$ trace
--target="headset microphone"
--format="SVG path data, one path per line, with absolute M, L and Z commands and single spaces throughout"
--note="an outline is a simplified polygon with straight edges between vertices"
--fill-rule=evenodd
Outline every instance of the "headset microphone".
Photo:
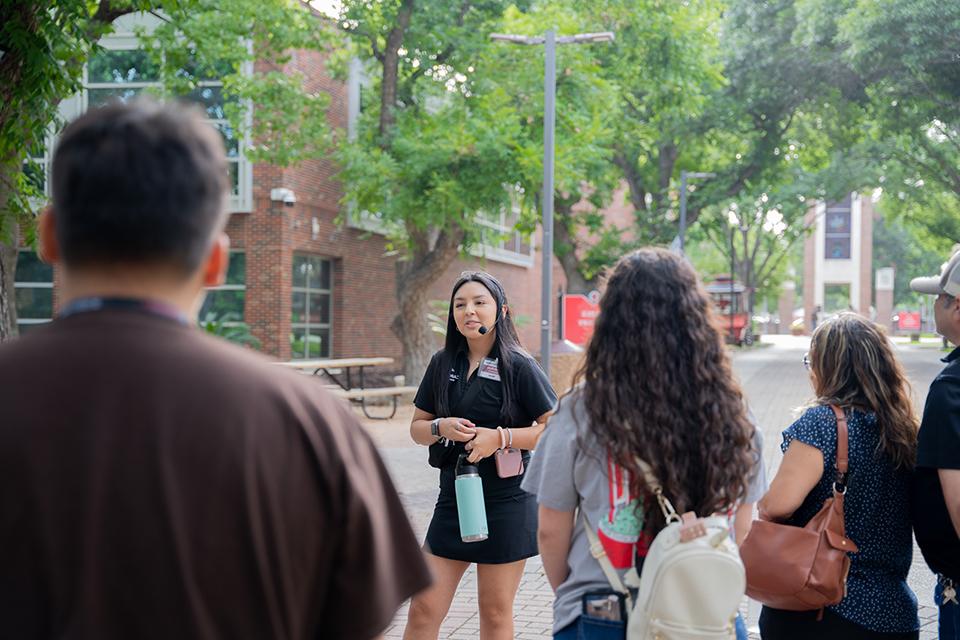
M 493 329 L 502 317 L 501 307 L 498 302 L 497 318 L 493 324 L 489 328 L 483 325 L 482 324 L 478 330 L 481 335 L 486 335 L 489 331 Z

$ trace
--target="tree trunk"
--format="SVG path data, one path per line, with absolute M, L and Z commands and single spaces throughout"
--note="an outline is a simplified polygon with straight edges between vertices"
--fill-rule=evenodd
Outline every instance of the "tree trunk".
M 16 262 L 19 243 L 19 226 L 14 215 L 0 213 L 7 217 L 5 235 L 0 227 L 0 344 L 16 336 L 17 332 L 14 280 Z M 9 195 L 4 186 L 0 187 L 0 212 L 7 212 Z M 0 185 L 8 184 L 6 180 L 0 179 Z
M 407 385 L 418 385 L 429 362 L 435 343 L 427 319 L 430 286 L 443 274 L 457 256 L 464 236 L 463 229 L 441 231 L 432 245 L 425 233 L 416 231 L 410 233 L 415 248 L 409 260 L 396 262 L 396 293 L 399 310 L 391 325 L 391 329 L 400 341 L 403 349 L 403 372 Z
M 385 148 L 390 137 L 390 130 L 395 122 L 395 114 L 399 67 L 399 50 L 411 19 L 415 0 L 403 0 L 398 12 L 396 23 L 388 34 L 383 59 L 383 72 L 381 90 L 381 106 L 379 124 L 379 132 Z
M 578 240 L 575 236 L 575 230 L 571 228 L 571 214 L 570 207 L 555 200 L 555 219 L 554 230 L 556 242 L 554 252 L 563 269 L 567 282 L 567 292 L 572 293 L 588 293 L 596 287 L 596 278 L 588 280 L 584 277 L 579 268 L 579 258 L 577 254 Z

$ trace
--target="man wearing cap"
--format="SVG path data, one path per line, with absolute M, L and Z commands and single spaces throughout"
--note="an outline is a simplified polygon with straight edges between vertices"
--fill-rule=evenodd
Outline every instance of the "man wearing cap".
M 941 639 L 960 640 L 960 596 L 956 593 L 960 587 L 960 346 L 942 360 L 948 364 L 932 383 L 927 397 L 920 431 L 911 509 L 915 535 L 924 557 L 931 569 L 939 575 L 935 592 L 935 601 L 939 608 L 939 635 Z M 914 291 L 935 296 L 934 313 L 937 331 L 954 345 L 960 344 L 960 253 L 956 252 L 943 267 L 939 276 L 916 278 L 909 284 Z

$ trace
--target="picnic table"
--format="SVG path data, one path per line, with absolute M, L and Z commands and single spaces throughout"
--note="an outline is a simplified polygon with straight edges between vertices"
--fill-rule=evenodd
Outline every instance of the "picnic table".
M 314 376 L 325 375 L 336 383 L 340 387 L 330 390 L 335 395 L 359 403 L 365 416 L 369 419 L 390 419 L 394 417 L 397 409 L 399 396 L 416 392 L 417 388 L 409 386 L 377 387 L 366 387 L 364 373 L 366 368 L 393 364 L 395 359 L 388 357 L 370 357 L 368 358 L 352 358 L 301 360 L 274 363 L 278 366 L 312 372 Z M 367 399 L 376 397 L 392 397 L 392 409 L 390 414 L 386 416 L 371 415 L 368 410 Z M 354 371 L 358 379 L 359 387 L 353 387 Z

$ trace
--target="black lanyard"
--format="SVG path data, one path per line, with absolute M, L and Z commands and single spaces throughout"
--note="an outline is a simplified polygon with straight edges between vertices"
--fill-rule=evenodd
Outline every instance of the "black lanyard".
M 105 310 L 122 310 L 138 312 L 169 319 L 188 327 L 192 324 L 187 316 L 175 306 L 162 302 L 129 298 L 117 298 L 87 297 L 77 299 L 66 305 L 56 316 L 61 319 L 80 314 Z

